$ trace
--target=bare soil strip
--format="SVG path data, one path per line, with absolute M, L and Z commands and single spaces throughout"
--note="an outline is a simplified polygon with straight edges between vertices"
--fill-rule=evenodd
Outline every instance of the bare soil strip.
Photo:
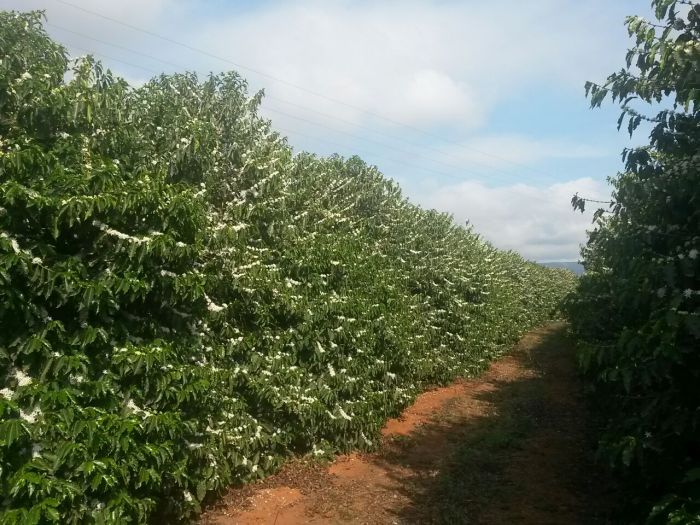
M 593 464 L 590 422 L 575 369 L 573 348 L 561 323 L 553 323 L 526 334 L 510 354 L 494 363 L 489 370 L 476 379 L 464 380 L 422 394 L 399 418 L 388 422 L 383 431 L 383 443 L 378 453 L 341 455 L 328 467 L 301 459 L 290 462 L 282 471 L 256 485 L 233 489 L 201 518 L 204 525 L 397 524 L 409 523 L 482 524 L 579 524 L 608 523 L 611 484 Z

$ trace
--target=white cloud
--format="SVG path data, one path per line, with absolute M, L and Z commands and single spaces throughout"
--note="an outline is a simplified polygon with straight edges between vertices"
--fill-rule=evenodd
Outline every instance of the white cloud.
M 116 2 L 105 0 L 70 0 L 88 9 L 154 31 L 289 82 L 279 83 L 251 71 L 205 56 L 51 0 L 7 0 L 8 8 L 45 8 L 51 23 L 145 52 L 199 71 L 237 69 L 257 87 L 264 87 L 272 96 L 298 103 L 348 120 L 392 128 L 392 124 L 370 116 L 357 108 L 411 125 L 429 128 L 446 127 L 458 134 L 484 125 L 493 106 L 516 93 L 523 93 L 545 83 L 581 90 L 584 80 L 600 77 L 617 66 L 619 58 L 608 51 L 621 47 L 610 43 L 623 37 L 622 16 L 615 24 L 621 31 L 603 31 L 591 38 L 591 27 L 610 27 L 611 6 L 607 0 L 539 0 L 535 1 L 505 0 L 495 3 L 471 2 L 425 2 L 416 0 L 356 1 L 334 1 L 306 0 L 267 2 L 242 8 L 225 3 L 208 4 L 207 9 L 189 0 L 127 0 Z M 156 69 L 173 70 L 171 66 L 50 28 L 60 38 L 123 60 L 129 60 Z M 343 101 L 345 105 L 309 94 L 309 90 Z M 305 87 L 306 91 L 292 87 L 289 83 Z
M 478 102 L 478 98 L 474 90 L 465 83 L 456 81 L 446 73 L 428 69 L 421 69 L 413 72 L 406 78 L 401 80 L 405 82 L 405 87 L 397 93 L 396 97 L 388 101 L 383 109 L 383 114 L 400 120 L 405 117 L 406 108 L 411 108 L 411 122 L 419 123 L 449 122 L 459 118 L 464 121 L 467 127 L 482 124 L 484 118 L 483 109 Z
M 499 248 L 515 250 L 527 258 L 534 260 L 576 260 L 579 255 L 579 245 L 586 242 L 585 229 L 591 227 L 592 209 L 583 214 L 573 210 L 570 204 L 571 198 L 576 191 L 585 196 L 602 197 L 609 195 L 609 190 L 601 183 L 589 178 L 583 178 L 541 188 L 524 184 L 495 187 L 490 187 L 478 182 L 468 182 L 441 187 L 419 199 L 422 205 L 451 213 L 457 223 L 462 224 L 469 220 L 476 232 Z
M 500 168 L 514 168 L 525 165 L 532 166 L 544 160 L 559 159 L 585 159 L 617 156 L 617 144 L 611 148 L 576 142 L 566 139 L 540 139 L 521 135 L 509 134 L 503 135 L 491 135 L 474 137 L 457 144 L 445 146 L 440 150 L 454 162 L 467 165 L 471 163 Z
M 581 179 L 540 189 L 525 184 L 492 188 L 475 181 L 435 188 L 412 168 L 418 165 L 460 176 L 487 170 L 494 180 L 504 180 L 498 169 L 537 179 L 535 175 L 517 168 L 515 164 L 531 166 L 546 160 L 581 159 L 580 164 L 604 156 L 618 160 L 618 145 L 574 142 L 573 121 L 554 139 L 542 138 L 544 117 L 490 127 L 493 108 L 526 104 L 539 89 L 565 100 L 573 92 L 581 94 L 584 80 L 603 78 L 620 65 L 627 43 L 622 16 L 649 8 L 604 0 L 503 0 L 499 2 L 391 0 L 378 2 L 366 0 L 296 0 L 238 4 L 231 2 L 200 3 L 189 0 L 68 0 L 89 9 L 172 38 L 233 61 L 221 61 L 66 6 L 54 0 L 5 0 L 4 7 L 17 9 L 46 8 L 49 22 L 182 65 L 178 68 L 49 27 L 49 31 L 60 40 L 156 70 L 193 69 L 201 72 L 237 69 L 256 89 L 264 87 L 270 98 L 262 104 L 264 113 L 291 135 L 295 144 L 314 144 L 314 139 L 295 137 L 294 130 L 327 138 L 347 146 L 345 153 L 372 149 L 375 163 L 394 156 L 404 161 L 395 177 L 424 188 L 417 201 L 454 213 L 459 222 L 469 218 L 478 230 L 500 247 L 515 249 L 534 259 L 575 259 L 591 216 L 575 214 L 568 205 L 573 192 L 597 196 L 608 194 L 602 183 Z M 394 143 L 409 154 L 372 145 L 268 111 L 275 108 L 365 137 L 367 132 L 280 102 L 280 98 L 399 138 Z M 148 73 L 115 62 L 114 67 L 137 82 Z M 372 113 L 431 132 L 433 139 L 375 117 Z M 233 64 L 246 65 L 288 82 L 282 84 Z M 428 160 L 428 156 L 465 169 L 458 172 Z M 439 147 L 440 137 L 461 145 Z M 562 100 L 553 100 L 548 116 L 559 108 Z M 422 146 L 444 150 L 444 158 Z M 406 147 L 401 138 L 419 145 Z M 333 100 L 309 93 L 318 92 Z
M 409 1 L 365 2 L 300 0 L 288 3 L 270 3 L 235 17 L 211 19 L 189 31 L 188 40 L 217 53 L 325 95 L 394 120 L 425 127 L 448 126 L 458 130 L 468 130 L 483 123 L 490 109 L 514 92 L 544 82 L 567 85 L 579 90 L 586 80 L 614 68 L 619 58 L 604 52 L 611 42 L 605 32 L 592 39 L 590 29 L 605 6 L 601 1 L 583 3 L 554 1 L 522 2 L 514 0 L 485 4 L 470 2 L 425 2 Z M 264 83 L 271 94 L 355 121 L 367 121 L 373 119 L 356 110 L 244 71 L 253 80 Z M 565 12 L 567 16 L 553 16 L 553 12 Z
M 128 44 L 124 37 L 125 32 L 130 30 L 107 20 L 53 0 L 3 0 L 3 9 L 10 9 L 22 11 L 33 10 L 45 10 L 48 23 L 64 27 L 87 34 L 98 36 L 102 39 L 114 42 L 116 38 L 123 46 Z M 182 15 L 181 3 L 170 0 L 121 0 L 117 2 L 110 0 L 66 0 L 76 6 L 116 19 L 125 21 L 137 26 L 149 27 L 153 28 L 164 21 L 164 16 Z M 132 31 L 131 38 L 135 37 L 136 33 Z

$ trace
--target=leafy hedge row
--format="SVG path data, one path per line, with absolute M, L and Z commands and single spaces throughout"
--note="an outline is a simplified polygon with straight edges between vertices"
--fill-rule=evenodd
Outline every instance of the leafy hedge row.
M 614 203 L 610 212 L 599 212 L 596 226 L 583 252 L 586 271 L 568 308 L 572 326 L 585 343 L 580 360 L 606 407 L 609 420 L 601 441 L 601 453 L 620 471 L 632 492 L 629 518 L 635 523 L 700 523 L 700 66 L 700 7 L 697 3 L 655 0 L 656 23 L 631 16 L 626 23 L 635 42 L 627 57 L 627 68 L 609 77 L 604 86 L 588 85 L 594 107 L 610 96 L 622 105 L 621 125 L 627 119 L 630 135 L 644 121 L 652 127 L 649 145 L 625 151 L 625 172 L 614 179 Z M 648 104 L 660 111 L 649 117 L 640 111 Z
M 291 452 L 329 455 L 338 450 L 371 447 L 385 418 L 396 414 L 425 386 L 477 371 L 528 328 L 551 316 L 561 297 L 574 285 L 572 274 L 526 262 L 515 253 L 498 251 L 442 214 L 423 210 L 404 200 L 397 186 L 360 160 L 297 154 L 256 113 L 261 94 L 248 98 L 244 81 L 232 72 L 200 81 L 192 74 L 161 76 L 134 90 L 89 58 L 78 60 L 70 75 L 65 50 L 45 35 L 39 14 L 1 13 L 0 28 L 0 408 L 0 523 L 118 523 L 184 519 L 196 513 L 206 493 L 272 473 Z

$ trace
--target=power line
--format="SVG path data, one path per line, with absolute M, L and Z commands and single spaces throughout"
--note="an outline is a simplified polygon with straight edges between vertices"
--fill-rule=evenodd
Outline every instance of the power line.
M 578 193 L 576 193 L 575 197 L 580 201 L 599 203 L 605 204 L 612 205 L 614 202 L 610 200 L 604 200 L 588 198 L 580 197 L 579 198 Z
M 426 172 L 436 175 L 455 178 L 459 178 L 460 176 L 419 166 L 400 160 L 389 157 L 383 157 L 383 160 L 410 167 L 419 169 Z M 315 141 L 324 142 L 336 147 L 346 148 L 347 146 L 328 139 L 293 130 L 283 128 L 278 126 L 277 129 L 285 133 L 298 135 Z M 526 197 L 529 199 L 539 201 L 543 203 L 551 204 L 552 201 L 537 194 Z M 368 151 L 356 150 L 361 153 L 369 158 L 376 155 Z M 353 147 L 353 151 L 357 149 Z
M 353 146 L 352 150 L 366 156 L 368 160 L 372 157 L 377 157 L 381 160 L 423 171 L 434 175 L 457 179 L 464 181 L 459 175 L 449 173 L 435 170 L 390 157 L 383 156 L 367 150 L 359 149 Z M 296 130 L 286 128 L 279 126 L 275 126 L 276 131 L 280 131 L 289 135 L 295 135 L 319 142 L 326 143 L 339 148 L 345 149 L 349 147 L 345 144 L 330 140 L 324 137 L 320 137 Z M 156 74 L 161 73 L 150 68 L 144 67 L 128 62 L 100 53 L 96 53 L 82 47 L 73 45 L 72 47 L 76 48 L 91 54 L 112 60 Z M 551 200 L 535 194 L 527 197 L 528 199 L 535 200 L 551 205 Z M 597 201 L 590 199 L 581 199 L 586 201 L 612 204 L 608 201 Z
M 378 157 L 382 160 L 420 170 L 435 175 L 464 180 L 458 175 L 435 170 L 390 157 L 383 156 L 367 150 L 359 149 L 353 146 L 352 150 L 369 157 Z M 329 144 L 346 150 L 348 146 L 344 144 L 296 130 L 276 126 L 276 130 L 293 135 L 297 135 L 309 139 Z M 87 53 L 123 63 L 130 66 L 139 68 L 146 71 L 156 74 L 161 74 L 158 71 L 118 59 L 114 57 L 94 52 L 80 46 L 73 45 L 71 46 Z M 546 203 L 550 203 L 551 201 L 536 195 L 528 197 Z
M 382 160 L 420 170 L 435 175 L 464 180 L 463 178 L 455 174 L 435 170 L 390 157 L 383 156 L 366 150 L 359 149 L 353 146 L 352 150 L 370 157 L 378 157 Z M 162 72 L 154 69 L 146 67 L 102 53 L 92 51 L 83 47 L 75 45 L 70 46 L 74 48 L 79 49 L 87 53 L 92 54 L 152 73 L 156 75 L 162 74 Z M 343 144 L 296 130 L 285 129 L 278 126 L 274 126 L 280 131 L 290 134 L 305 137 L 309 139 L 333 145 L 345 149 L 349 147 L 345 144 Z M 529 195 L 528 199 L 539 201 L 543 203 L 551 204 L 551 200 L 537 195 Z M 362 138 L 362 137 L 330 128 L 325 128 L 333 131 L 337 131 L 356 138 Z M 311 121 L 291 115 L 284 114 L 288 116 L 312 123 Z M 144 55 L 157 61 L 161 61 L 160 59 L 144 54 Z M 115 45 L 115 47 L 120 47 L 128 51 L 133 51 L 122 46 Z M 385 148 L 386 145 L 373 140 Z M 176 67 L 181 67 L 177 64 L 171 63 Z M 397 148 L 392 148 L 398 151 L 404 151 Z M 113 45 L 106 42 L 100 41 L 108 45 Z M 71 32 L 80 35 L 79 33 L 69 30 Z M 605 203 L 609 203 L 609 201 L 599 201 Z M 100 40 L 85 36 L 97 41 Z M 62 30 L 59 26 L 53 25 Z M 429 161 L 434 159 L 427 158 Z M 588 201 L 591 199 L 584 199 Z
M 326 118 L 338 121 L 360 129 L 363 129 L 371 132 L 408 145 L 414 147 L 420 148 L 433 151 L 443 155 L 452 157 L 461 160 L 457 155 L 423 144 L 419 144 L 399 136 L 392 135 L 381 131 L 376 130 L 368 126 L 326 113 L 313 108 L 292 102 L 269 94 L 265 94 L 265 99 L 270 100 L 277 101 L 290 106 L 296 107 L 305 111 L 317 114 Z M 481 163 L 474 162 L 476 165 Z M 490 170 L 493 167 L 488 166 Z
M 290 114 L 268 106 L 265 109 L 279 114 L 342 134 L 361 140 L 374 143 L 399 152 L 431 161 L 454 169 L 463 170 L 463 167 L 452 164 L 430 157 L 416 153 L 360 135 L 354 134 L 325 125 L 321 123 Z M 185 69 L 182 65 L 124 46 L 93 37 L 52 23 L 46 23 L 49 26 L 71 34 L 138 55 L 180 69 Z M 350 125 L 366 129 L 376 133 L 374 129 L 364 126 L 360 126 L 355 123 L 297 104 L 293 103 L 277 97 L 266 95 L 266 98 L 278 101 L 282 103 L 298 107 L 304 110 L 314 112 L 331 119 L 338 120 Z M 421 145 L 384 133 L 378 133 L 391 139 L 404 142 L 414 147 L 435 151 L 442 155 L 446 155 L 442 150 Z M 501 173 L 510 178 L 509 173 L 489 165 L 471 159 L 466 162 L 484 167 L 491 171 Z M 150 70 L 138 65 L 129 63 L 115 58 L 110 58 L 142 69 Z M 155 74 L 161 73 L 150 69 Z M 457 156 L 451 155 L 460 160 Z
M 366 142 L 370 142 L 402 153 L 411 156 L 427 160 L 453 169 L 464 170 L 463 167 L 424 155 L 419 154 L 390 144 L 335 128 L 326 125 L 318 122 L 301 117 L 267 106 L 263 109 L 297 120 L 355 138 Z M 485 168 L 492 172 L 496 172 L 502 174 L 509 180 L 513 179 L 512 174 L 484 163 L 470 159 L 465 161 Z M 418 145 L 414 144 L 409 141 L 403 141 L 417 148 L 428 149 L 444 154 L 445 153 L 433 148 L 427 148 L 422 145 Z M 400 138 L 387 135 L 390 139 L 401 140 Z M 492 173 L 489 178 L 496 178 Z M 454 156 L 459 160 L 463 160 L 458 157 Z M 329 115 L 328 118 L 335 118 Z M 500 180 L 504 180 L 502 175 Z
M 358 149 L 353 146 L 352 150 L 367 156 L 368 157 L 378 157 L 383 160 L 417 169 L 436 175 L 462 179 L 457 175 L 435 170 L 390 157 L 382 156 L 367 150 Z M 296 135 L 320 142 L 324 142 L 331 145 L 345 149 L 347 149 L 348 145 L 333 141 L 324 137 L 320 137 L 296 130 L 291 129 L 287 129 L 283 127 L 276 126 L 276 129 L 285 133 Z
M 164 63 L 179 69 L 183 69 L 181 65 L 176 63 L 147 54 L 122 45 L 107 41 L 82 33 L 73 30 L 50 22 L 45 22 L 46 25 L 77 36 L 119 49 L 153 60 Z
M 459 177 L 459 175 L 452 174 L 435 170 L 389 157 L 384 156 L 365 150 L 360 149 L 353 147 L 352 149 L 369 157 L 376 157 L 393 163 L 407 166 L 412 168 L 417 169 L 436 175 L 448 177 Z M 291 130 L 276 126 L 275 129 L 289 134 L 301 136 L 314 140 L 327 143 L 345 149 L 349 147 L 345 144 L 343 144 L 323 138 L 312 135 L 296 130 Z M 145 71 L 156 74 L 161 73 L 151 68 L 141 66 L 107 55 L 89 50 L 80 46 L 72 45 L 72 47 L 93 55 L 100 56 L 107 59 L 123 63 L 130 66 L 139 68 Z
M 518 163 L 506 158 L 466 146 L 461 143 L 379 114 L 301 86 L 252 67 L 244 65 L 191 45 L 103 14 L 83 7 L 64 0 L 54 0 L 59 3 L 100 18 L 104 19 L 150 36 L 179 46 L 189 50 L 232 65 L 240 69 L 246 70 L 263 77 L 335 103 L 343 105 L 371 116 L 435 139 L 453 144 L 461 149 L 493 158 L 538 174 L 550 175 L 526 165 Z
M 159 76 L 162 72 L 130 62 L 99 52 L 94 52 L 94 51 L 77 45 L 71 44 L 70 48 L 71 47 L 79 50 L 91 55 L 95 55 L 133 67 L 138 68 L 145 71 Z
M 452 164 L 446 163 L 442 161 L 414 153 L 402 148 L 400 148 L 377 141 L 360 135 L 329 127 L 317 122 L 310 120 L 269 107 L 266 110 L 316 126 L 360 140 L 376 144 L 382 147 L 391 149 L 398 152 L 437 163 L 452 169 L 463 170 L 463 167 Z

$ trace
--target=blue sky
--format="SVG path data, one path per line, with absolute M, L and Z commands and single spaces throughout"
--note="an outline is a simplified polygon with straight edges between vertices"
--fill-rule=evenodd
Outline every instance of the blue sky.
M 289 139 L 293 147 L 323 154 L 359 155 L 399 182 L 407 196 L 420 205 L 450 212 L 460 224 L 467 219 L 496 246 L 516 250 L 533 260 L 576 260 L 592 215 L 572 212 L 569 202 L 574 191 L 593 198 L 604 198 L 610 193 L 605 179 L 621 169 L 620 152 L 632 143 L 624 131 L 616 132 L 617 107 L 590 110 L 582 88 L 586 80 L 601 80 L 622 66 L 629 41 L 623 23 L 625 15 L 638 14 L 650 17 L 649 0 L 589 0 L 413 1 L 277 0 L 240 2 L 179 0 L 65 0 L 74 7 L 58 0 L 0 0 L 2 9 L 46 9 L 48 31 L 77 56 L 91 52 L 135 85 L 156 73 L 189 69 L 204 73 L 235 69 L 248 79 L 252 90 L 266 89 L 262 111 Z M 220 60 L 85 12 L 75 5 L 156 33 L 228 60 Z M 264 72 L 266 76 L 235 67 L 233 63 Z M 642 134 L 633 143 L 643 143 Z

